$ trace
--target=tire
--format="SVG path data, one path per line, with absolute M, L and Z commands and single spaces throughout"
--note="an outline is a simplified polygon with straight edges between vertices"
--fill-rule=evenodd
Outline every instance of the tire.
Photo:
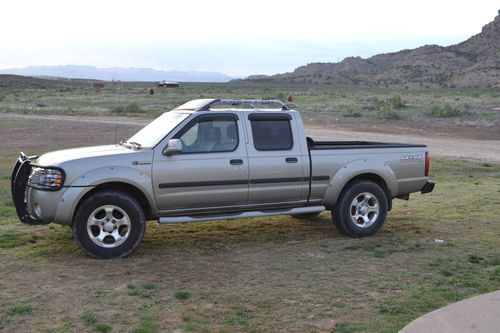
M 298 219 L 313 220 L 317 218 L 318 218 L 321 213 L 322 212 L 319 212 L 315 213 L 307 213 L 291 215 L 293 217 Z
M 139 203 L 131 196 L 123 192 L 115 191 L 103 191 L 90 196 L 83 201 L 79 206 L 75 214 L 72 227 L 74 239 L 81 249 L 88 255 L 95 258 L 103 259 L 125 257 L 137 248 L 143 238 L 145 230 L 145 215 L 143 210 Z
M 388 207 L 388 200 L 386 195 L 382 188 L 377 184 L 371 181 L 365 180 L 357 180 L 348 185 L 342 192 L 338 201 L 332 213 L 333 221 L 339 231 L 351 237 L 364 237 L 374 235 L 382 226 L 386 218 Z

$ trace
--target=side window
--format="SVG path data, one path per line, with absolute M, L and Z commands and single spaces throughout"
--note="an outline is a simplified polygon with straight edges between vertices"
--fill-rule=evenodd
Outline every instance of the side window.
M 238 145 L 238 132 L 236 120 L 230 117 L 200 117 L 200 120 L 194 122 L 181 132 L 175 137 L 181 140 L 183 147 L 182 153 L 198 153 L 221 152 L 225 152 L 234 151 Z
M 290 119 L 285 117 L 262 117 L 250 117 L 253 138 L 255 149 L 262 151 L 285 150 L 290 150 L 293 146 L 293 138 L 290 123 Z

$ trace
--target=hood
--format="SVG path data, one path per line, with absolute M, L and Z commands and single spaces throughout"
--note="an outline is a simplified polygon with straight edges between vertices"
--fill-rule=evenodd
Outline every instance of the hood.
M 65 162 L 94 157 L 116 155 L 136 153 L 138 151 L 119 145 L 105 145 L 101 146 L 97 146 L 78 148 L 61 150 L 47 153 L 42 155 L 36 160 L 36 164 L 43 166 L 60 166 Z
M 153 150 L 149 149 L 144 149 L 136 150 L 118 145 L 108 145 L 104 146 L 97 146 L 63 150 L 51 152 L 42 155 L 37 159 L 35 163 L 41 166 L 54 166 L 61 167 L 65 172 L 66 176 L 65 185 L 71 184 L 74 180 L 90 171 L 101 168 L 112 167 L 123 167 L 136 169 L 145 174 L 150 175 L 151 171 L 151 164 L 153 156 Z

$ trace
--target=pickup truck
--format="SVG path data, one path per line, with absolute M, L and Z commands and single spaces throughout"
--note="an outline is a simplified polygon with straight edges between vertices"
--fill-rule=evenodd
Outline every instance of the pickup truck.
M 13 199 L 18 216 L 23 223 L 35 225 L 53 223 L 71 226 L 75 240 L 84 252 L 95 258 L 125 257 L 138 246 L 145 232 L 145 221 L 155 219 L 160 223 L 176 223 L 285 215 L 309 218 L 329 209 L 334 223 L 341 233 L 353 237 L 371 236 L 383 225 L 394 198 L 408 199 L 411 192 L 430 193 L 435 183 L 429 180 L 429 154 L 425 145 L 418 145 L 357 141 L 353 142 L 334 142 L 316 141 L 306 136 L 300 114 L 278 100 L 199 99 L 190 101 L 162 115 L 147 125 L 129 139 L 118 144 L 62 150 L 29 157 L 22 152 L 14 167 L 11 186 Z

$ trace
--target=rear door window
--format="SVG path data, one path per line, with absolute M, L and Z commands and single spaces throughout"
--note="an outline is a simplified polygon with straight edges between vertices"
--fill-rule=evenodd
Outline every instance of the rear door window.
M 251 114 L 249 118 L 251 125 L 253 140 L 255 149 L 261 151 L 291 150 L 293 147 L 293 137 L 290 123 L 291 117 L 286 114 Z

